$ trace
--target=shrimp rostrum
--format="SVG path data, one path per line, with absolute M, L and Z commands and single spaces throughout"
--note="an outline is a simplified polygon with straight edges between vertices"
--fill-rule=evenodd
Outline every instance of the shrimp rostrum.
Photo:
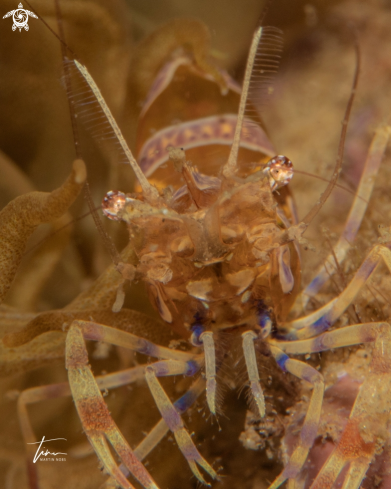
M 391 399 L 390 324 L 382 322 L 355 324 L 330 330 L 349 306 L 382 260 L 391 269 L 390 242 L 375 245 L 343 292 L 317 311 L 290 321 L 288 315 L 300 291 L 300 245 L 309 246 L 302 235 L 333 189 L 342 163 L 347 122 L 357 82 L 357 72 L 343 127 L 334 174 L 319 201 L 301 222 L 297 219 L 288 186 L 294 172 L 292 162 L 285 156 L 275 154 L 254 108 L 252 95 L 260 84 L 268 85 L 271 75 L 276 71 L 282 46 L 281 33 L 275 28 L 260 28 L 255 31 L 248 59 L 241 97 L 237 86 L 227 75 L 211 65 L 203 52 L 183 53 L 164 64 L 151 88 L 140 116 L 138 141 L 139 165 L 133 156 L 95 83 L 84 66 L 75 60 L 75 65 L 108 121 L 138 180 L 138 191 L 130 194 L 110 190 L 103 200 L 103 213 L 111 219 L 125 222 L 129 230 L 130 244 L 138 259 L 133 263 L 119 262 L 116 269 L 126 281 L 144 281 L 151 301 L 165 323 L 190 344 L 186 351 L 168 348 L 131 333 L 86 319 L 76 319 L 67 326 L 66 359 L 70 389 L 85 433 L 113 483 L 124 489 L 133 487 L 127 478 L 130 474 L 147 489 L 159 487 L 141 462 L 170 430 L 196 478 L 206 484 L 201 468 L 210 479 L 218 479 L 218 473 L 201 454 L 180 417 L 205 390 L 208 408 L 213 417 L 223 410 L 219 373 L 230 354 L 226 345 L 236 341 L 240 343 L 240 357 L 244 359 L 250 403 L 260 418 L 265 417 L 272 402 L 260 374 L 260 367 L 266 363 L 271 377 L 285 371 L 312 387 L 308 409 L 295 447 L 282 472 L 268 488 L 276 489 L 286 481 L 294 488 L 318 431 L 324 391 L 323 374 L 297 356 L 369 342 L 374 343 L 371 372 L 361 388 L 342 438 L 311 487 L 319 489 L 331 488 L 344 466 L 350 464 L 343 488 L 358 489 L 377 450 L 386 443 L 386 430 L 379 430 L 379 424 L 388 423 Z M 113 420 L 100 391 L 141 379 L 145 379 L 162 418 L 135 450 L 130 447 Z M 346 223 L 344 233 L 333 252 L 340 263 L 345 258 L 348 246 L 358 231 L 389 136 L 389 127 L 382 127 L 376 132 L 356 197 Z M 201 84 L 213 86 L 217 102 L 206 108 L 202 118 L 187 121 L 183 112 L 180 124 L 167 127 L 163 119 L 170 106 L 183 107 L 180 97 L 168 103 L 164 98 L 175 73 L 180 73 L 176 80 L 191 78 Z M 157 360 L 133 368 L 126 372 L 101 376 L 97 384 L 88 362 L 85 340 L 98 341 L 121 346 Z M 159 379 L 170 376 L 196 376 L 187 393 L 173 402 Z M 313 296 L 329 277 L 322 267 L 301 297 Z M 208 160 L 201 151 L 205 146 L 222 148 L 222 166 Z M 121 459 L 120 467 L 114 460 L 108 441 Z M 147 124 L 155 113 L 154 132 Z M 240 107 L 236 116 L 229 112 L 235 104 Z M 122 302 L 117 299 L 115 308 L 119 312 Z

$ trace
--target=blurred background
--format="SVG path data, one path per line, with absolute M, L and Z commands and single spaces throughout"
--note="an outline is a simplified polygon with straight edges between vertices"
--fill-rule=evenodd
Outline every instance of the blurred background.
M 306 234 L 318 252 L 303 251 L 303 282 L 308 283 L 315 266 L 330 253 L 323 236 L 334 242 L 341 232 L 375 128 L 389 122 L 391 103 L 389 85 L 391 73 L 391 3 L 383 0 L 321 0 L 309 1 L 273 0 L 264 23 L 283 29 L 286 46 L 272 96 L 261 112 L 270 137 L 278 153 L 289 157 L 298 171 L 291 184 L 301 218 L 309 211 L 326 184 L 315 177 L 330 178 L 335 163 L 343 116 L 351 88 L 355 63 L 351 24 L 357 29 L 362 60 L 358 92 L 350 121 L 340 182 L 347 190 L 336 189 Z M 135 127 L 140 106 L 132 104 L 132 61 L 139 42 L 161 25 L 173 18 L 194 17 L 203 21 L 211 32 L 211 57 L 240 83 L 252 34 L 264 6 L 261 0 L 109 0 L 69 0 L 60 2 L 66 43 L 94 77 L 130 145 L 134 145 Z M 12 31 L 12 17 L 0 20 L 0 208 L 19 195 L 33 190 L 50 191 L 60 185 L 69 173 L 75 153 L 63 72 L 60 41 L 40 20 L 29 18 L 29 31 Z M 51 274 L 37 291 L 28 265 L 36 250 L 35 245 L 53 234 L 53 226 L 43 226 L 32 236 L 24 261 L 5 303 L 23 313 L 62 308 L 81 292 L 87 289 L 111 262 L 91 217 L 78 219 L 89 212 L 82 195 L 72 207 L 64 223 L 70 223 L 64 235 L 64 247 Z M 0 406 L 2 423 L 9 423 L 11 442 L 0 441 L 0 488 L 27 487 L 23 471 L 23 450 L 12 400 L 5 395 L 12 388 L 20 389 L 50 381 L 48 376 L 40 377 L 39 372 L 27 378 L 13 377 L 4 381 Z M 132 191 L 133 178 L 128 165 L 120 165 L 81 128 L 80 140 L 94 202 L 97 207 L 108 190 Z M 377 238 L 379 225 L 389 226 L 391 219 L 390 181 L 391 169 L 388 151 L 361 233 L 351 252 L 346 274 L 352 273 Z M 241 452 L 241 457 L 227 456 L 221 443 L 214 448 L 208 445 L 204 450 L 222 465 L 229 477 L 213 487 L 264 488 L 267 470 L 278 470 L 277 464 L 257 466 L 257 452 Z M 55 4 L 50 0 L 31 0 L 31 8 L 23 2 L 23 8 L 36 11 L 54 31 L 58 32 Z M 162 463 L 159 470 L 165 473 L 164 480 L 170 489 L 197 486 L 186 469 L 184 477 L 177 476 L 181 468 L 170 470 Z M 120 250 L 127 243 L 127 232 L 123 225 L 106 221 L 104 225 Z M 49 468 L 42 487 L 77 487 L 74 482 L 59 481 L 53 470 Z M 140 299 L 144 292 L 135 290 L 128 305 L 149 313 L 148 305 Z M 375 298 L 380 304 L 371 317 L 389 317 L 388 302 L 379 295 Z M 1 0 L 1 17 L 17 7 L 17 0 Z M 225 424 L 236 426 L 232 439 L 237 438 L 245 413 L 239 419 Z M 391 281 L 383 274 L 378 281 L 383 290 L 389 290 Z M 80 487 L 98 487 L 97 482 L 81 478 Z M 324 293 L 325 297 L 339 291 L 337 285 Z M 8 322 L 1 334 L 14 330 Z M 97 461 L 91 458 L 90 466 L 96 469 Z
M 388 2 L 333 1 L 295 2 L 276 0 L 271 5 L 264 23 L 283 29 L 286 45 L 273 96 L 261 111 L 271 139 L 278 153 L 285 154 L 292 160 L 296 168 L 328 178 L 335 160 L 342 118 L 349 94 L 355 61 L 352 37 L 349 25 L 352 21 L 359 32 L 362 60 L 359 88 L 350 124 L 341 178 L 352 191 L 357 183 L 374 127 L 387 121 L 389 106 L 387 83 L 390 68 L 387 23 L 390 14 Z M 30 18 L 28 32 L 12 31 L 12 16 L 0 23 L 0 62 L 2 67 L 0 81 L 0 124 L 1 178 L 0 206 L 4 206 L 12 198 L 33 188 L 48 191 L 58 186 L 68 174 L 75 154 L 62 68 L 60 43 L 41 21 Z M 201 2 L 149 1 L 72 1 L 61 4 L 66 42 L 76 55 L 88 68 L 98 85 L 130 144 L 133 145 L 138 107 L 131 107 L 132 58 L 138 42 L 168 20 L 181 17 L 194 17 L 204 21 L 211 31 L 212 55 L 217 63 L 227 69 L 231 76 L 241 81 L 249 43 L 263 6 L 258 0 Z M 62 297 L 51 298 L 55 307 L 66 304 L 78 291 L 70 284 L 83 283 L 83 277 L 66 277 L 70 273 L 77 274 L 78 260 L 85 269 L 84 276 L 97 276 L 109 263 L 91 218 L 74 224 L 78 236 L 73 256 L 67 251 L 67 271 L 62 269 Z M 82 151 L 88 166 L 88 176 L 96 206 L 100 205 L 102 197 L 110 189 L 130 190 L 132 176 L 127 166 L 111 161 L 81 127 Z M 292 183 L 301 217 L 307 212 L 325 184 L 314 179 L 297 174 Z M 36 0 L 32 5 L 53 30 L 57 30 L 54 4 L 50 1 Z M 351 202 L 351 194 L 335 190 L 329 204 L 338 201 L 342 215 Z M 126 243 L 126 233 L 121 234 L 120 227 L 107 222 L 120 248 Z M 73 218 L 82 215 L 87 209 L 81 197 L 73 210 Z M 5 13 L 15 8 L 12 0 L 4 0 L 1 5 Z M 326 208 L 318 221 L 335 217 L 330 209 Z M 338 232 L 333 223 L 332 232 Z

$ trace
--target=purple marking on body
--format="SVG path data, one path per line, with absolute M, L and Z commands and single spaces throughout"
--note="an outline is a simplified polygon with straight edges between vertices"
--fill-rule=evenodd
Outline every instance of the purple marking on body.
M 311 296 L 315 294 L 324 282 L 324 281 L 322 277 L 323 276 L 317 275 L 306 288 L 307 294 L 311 295 Z
M 195 361 L 191 360 L 187 362 L 187 368 L 185 374 L 186 376 L 190 376 L 190 377 L 194 375 L 199 371 L 200 367 L 198 363 Z
M 83 328 L 83 335 L 85 339 L 97 341 L 104 341 L 104 333 L 102 329 L 99 325 L 93 324 L 95 325 L 91 325 L 88 323 L 83 323 L 82 330 Z
M 167 364 L 164 360 L 163 362 L 158 362 L 154 363 L 152 367 L 154 372 L 157 377 L 167 376 L 169 373 L 169 369 Z
M 196 447 L 191 444 L 186 444 L 184 447 L 183 445 L 181 450 L 183 454 L 188 461 L 199 460 L 200 458 L 200 456 L 198 452 L 197 451 Z
M 286 366 L 287 361 L 289 360 L 289 356 L 282 352 L 277 354 L 275 358 L 277 363 L 281 369 L 285 372 L 287 371 Z
M 184 56 L 177 58 L 173 60 L 168 61 L 162 68 L 159 72 L 154 81 L 149 91 L 146 99 L 143 105 L 143 108 L 140 114 L 140 117 L 143 117 L 153 102 L 167 87 L 171 82 L 174 74 L 179 67 L 183 65 L 190 65 L 191 61 L 188 57 Z
M 283 477 L 286 479 L 294 479 L 298 474 L 301 468 L 299 465 L 292 463 L 289 461 L 282 474 L 282 478 Z
M 277 250 L 278 255 L 279 273 L 279 278 L 282 290 L 284 294 L 290 293 L 294 286 L 294 278 L 290 266 L 290 251 L 288 245 L 283 245 Z
M 174 404 L 175 409 L 181 414 L 183 413 L 196 401 L 197 397 L 196 393 L 192 390 L 188 390 L 182 397 L 177 400 Z
M 317 352 L 324 351 L 324 350 L 332 348 L 332 347 L 329 343 L 329 345 L 326 344 L 325 339 L 325 335 L 326 333 L 323 334 L 313 339 L 313 341 L 311 351 L 313 352 Z
M 150 176 L 164 163 L 170 159 L 167 150 L 168 146 L 180 147 L 184 150 L 206 145 L 229 145 L 233 139 L 237 121 L 237 116 L 232 114 L 213 116 L 190 121 L 176 126 L 171 126 L 156 132 L 152 137 L 147 140 L 138 156 L 138 160 L 141 168 L 146 176 Z M 255 124 L 251 124 L 243 128 L 240 144 L 241 147 L 264 154 L 271 155 L 275 154 L 274 150 L 265 133 L 261 127 Z M 210 132 L 205 130 L 206 127 L 210 128 Z
M 307 365 L 304 365 L 303 368 L 301 378 L 306 381 L 310 383 L 314 383 L 314 382 L 317 378 L 321 377 L 319 373 L 314 369 L 311 367 Z
M 141 338 L 138 338 L 137 345 L 137 351 L 145 355 L 154 357 L 158 357 L 157 352 L 158 347 L 149 341 L 145 339 Z
M 179 428 L 183 427 L 182 421 L 179 414 L 174 407 L 171 408 L 165 407 L 161 409 L 161 413 L 164 420 L 171 431 L 174 432 Z
M 318 429 L 318 425 L 315 423 L 310 422 L 304 424 L 300 432 L 300 437 L 304 446 L 310 448 L 311 448 L 316 437 Z

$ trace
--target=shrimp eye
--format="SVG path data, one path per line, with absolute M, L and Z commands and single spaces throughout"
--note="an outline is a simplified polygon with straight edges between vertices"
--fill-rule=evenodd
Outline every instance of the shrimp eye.
M 102 201 L 102 206 L 103 212 L 106 216 L 112 220 L 120 220 L 119 213 L 125 206 L 126 198 L 125 194 L 119 191 L 109 191 L 105 196 Z
M 291 161 L 286 156 L 282 155 L 277 155 L 268 161 L 263 171 L 269 178 L 271 190 L 274 191 L 283 186 L 287 185 L 293 177 L 293 165 Z

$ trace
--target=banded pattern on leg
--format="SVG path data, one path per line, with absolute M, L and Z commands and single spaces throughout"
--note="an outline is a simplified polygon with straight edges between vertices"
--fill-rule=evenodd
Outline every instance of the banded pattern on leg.
M 106 342 L 110 344 L 127 348 L 139 353 L 156 358 L 169 359 L 183 361 L 191 360 L 194 356 L 194 354 L 176 350 L 157 345 L 146 339 L 118 329 L 90 321 L 85 321 L 80 320 L 73 322 L 82 330 L 84 338 L 89 340 Z
M 38 487 L 38 476 L 35 464 L 32 463 L 36 449 L 33 445 L 37 443 L 37 439 L 32 428 L 28 413 L 27 406 L 38 402 L 61 397 L 71 396 L 71 390 L 68 382 L 35 387 L 23 391 L 18 398 L 17 407 L 18 416 L 23 438 L 26 444 L 28 452 L 27 457 L 27 469 L 31 487 Z M 100 390 L 104 390 L 129 384 L 145 377 L 145 366 L 137 366 L 121 371 L 96 377 L 96 382 Z
M 376 322 L 372 323 L 366 323 L 351 325 L 329 332 L 324 333 L 314 338 L 288 342 L 280 342 L 271 340 L 271 344 L 275 345 L 287 354 L 303 354 L 314 353 L 329 350 L 336 348 L 351 346 L 374 341 L 378 334 L 379 328 L 387 324 L 383 322 Z
M 296 302 L 306 305 L 310 297 L 314 297 L 324 284 L 336 270 L 334 259 L 336 258 L 339 264 L 344 260 L 349 249 L 356 236 L 367 208 L 374 186 L 376 177 L 387 146 L 391 131 L 391 126 L 381 126 L 376 131 L 371 144 L 359 185 L 342 234 L 333 250 L 334 253 L 329 255 L 326 260 L 324 265 L 322 265 L 309 285 L 303 291 Z
M 195 446 L 188 432 L 185 428 L 180 415 L 160 384 L 157 378 L 159 374 L 159 368 L 156 368 L 156 364 L 152 364 L 146 368 L 146 379 L 157 406 L 163 418 L 170 430 L 171 430 L 182 453 L 188 462 L 193 473 L 202 484 L 207 484 L 198 469 L 197 464 L 201 466 L 213 479 L 217 479 L 217 474 L 201 455 Z M 185 374 L 188 368 L 187 363 L 182 363 L 182 373 Z M 159 362 L 160 364 L 170 362 Z
M 77 410 L 86 434 L 90 442 L 105 468 L 122 488 L 130 489 L 134 487 L 125 477 L 115 462 L 108 446 L 106 439 L 107 438 L 124 464 L 132 474 L 142 485 L 146 489 L 159 489 L 141 462 L 137 458 L 111 417 L 105 402 L 88 364 L 88 358 L 82 331 L 76 322 L 73 322 L 68 332 L 66 346 L 66 365 L 70 386 Z
M 358 489 L 375 454 L 389 439 L 389 432 L 387 428 L 389 424 L 389 416 L 391 409 L 391 325 L 383 323 L 378 327 L 370 369 L 366 374 L 364 382 L 361 386 L 349 418 L 348 422 L 336 447 L 322 468 L 312 485 L 310 489 L 331 489 L 343 468 L 349 463 L 351 464 L 343 485 L 343 489 Z
M 137 458 L 141 461 L 145 459 L 151 451 L 155 448 L 168 432 L 169 428 L 164 419 L 161 419 L 150 431 L 139 445 L 135 448 L 134 452 Z M 175 408 L 179 414 L 183 414 L 197 399 L 205 390 L 205 381 L 200 377 L 195 381 L 187 392 L 176 401 L 174 403 Z M 114 480 L 111 478 L 106 481 L 104 485 L 104 489 L 116 489 L 117 486 Z M 126 476 L 130 473 L 125 466 L 121 464 L 120 469 Z
M 299 441 L 283 471 L 270 486 L 269 489 L 276 489 L 282 485 L 287 479 L 295 479 L 299 473 L 303 466 L 316 437 L 318 428 L 322 405 L 324 390 L 324 383 L 322 375 L 316 370 L 303 362 L 291 359 L 281 350 L 274 346 L 270 346 L 271 352 L 278 364 L 283 370 L 291 373 L 301 379 L 311 383 L 313 386 L 313 390 L 305 419 L 299 437 Z
M 319 318 L 319 310 L 306 317 L 283 325 L 287 329 L 287 333 L 279 335 L 280 340 L 295 340 L 311 338 L 327 330 L 330 326 L 336 322 L 354 300 L 361 289 L 365 284 L 382 260 L 383 260 L 391 273 L 391 250 L 390 252 L 391 242 L 386 245 L 376 245 L 370 252 L 362 264 L 345 290 L 335 299 L 321 309 L 323 313 Z M 295 328 L 298 323 L 306 325 L 300 329 Z

